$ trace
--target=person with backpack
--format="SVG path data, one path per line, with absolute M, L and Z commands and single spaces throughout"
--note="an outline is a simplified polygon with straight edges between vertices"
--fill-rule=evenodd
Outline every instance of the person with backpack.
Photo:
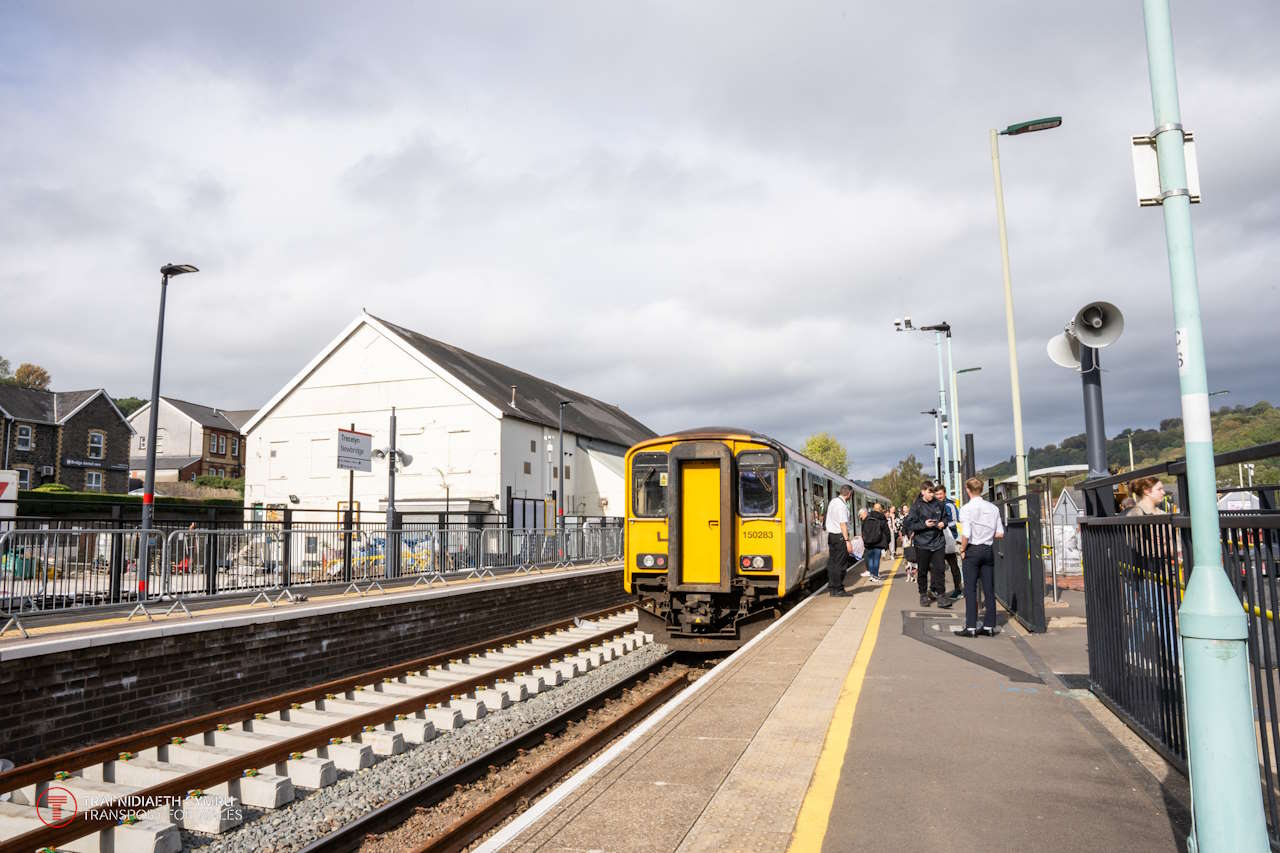
M 862 537 L 864 545 L 867 568 L 863 573 L 874 585 L 883 582 L 879 570 L 882 552 L 889 546 L 891 533 L 887 517 L 883 513 L 881 504 L 877 501 L 871 510 L 867 511 L 862 523 Z

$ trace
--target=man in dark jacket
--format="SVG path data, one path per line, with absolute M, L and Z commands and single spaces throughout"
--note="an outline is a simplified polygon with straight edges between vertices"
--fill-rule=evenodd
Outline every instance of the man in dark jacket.
M 955 600 L 945 596 L 944 564 L 945 540 L 943 529 L 949 524 L 946 512 L 941 503 L 935 499 L 935 484 L 926 480 L 921 486 L 921 495 L 913 503 L 904 524 L 905 528 L 912 533 L 919 568 L 917 580 L 921 606 L 926 607 L 936 598 L 940 608 L 950 608 Z
M 862 533 L 867 569 L 864 574 L 873 584 L 882 583 L 879 571 L 882 552 L 888 547 L 890 534 L 888 520 L 881 508 L 881 504 L 877 502 L 870 511 L 863 510 Z

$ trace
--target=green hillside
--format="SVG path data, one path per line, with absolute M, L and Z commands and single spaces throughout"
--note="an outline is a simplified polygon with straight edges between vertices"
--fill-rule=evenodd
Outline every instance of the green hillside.
M 1126 429 L 1108 440 L 1106 450 L 1107 464 L 1112 471 L 1118 473 L 1130 468 L 1129 442 L 1132 438 L 1133 461 L 1136 468 L 1180 458 L 1183 454 L 1183 431 L 1181 417 L 1162 420 L 1158 429 Z M 1211 414 L 1215 449 L 1219 453 L 1235 450 L 1280 440 L 1280 410 L 1264 400 L 1252 406 L 1222 407 Z M 1068 464 L 1082 464 L 1086 462 L 1085 434 L 1081 433 L 1064 439 L 1061 443 L 1031 448 L 1028 453 L 1028 465 L 1030 470 Z M 1255 484 L 1280 484 L 1280 459 L 1274 458 L 1258 462 L 1253 475 Z M 1007 460 L 982 470 L 979 477 L 999 480 L 1015 474 L 1015 460 L 1010 456 Z M 1239 473 L 1236 465 L 1218 470 L 1219 486 L 1237 485 Z

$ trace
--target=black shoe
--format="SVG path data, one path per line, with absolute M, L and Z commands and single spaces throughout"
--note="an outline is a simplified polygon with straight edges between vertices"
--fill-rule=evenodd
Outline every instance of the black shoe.
M 932 599 L 927 595 L 920 595 L 920 607 L 928 607 L 932 604 Z
M 829 594 L 834 597 L 847 597 L 852 596 L 850 592 L 844 589 L 833 591 Z
M 950 609 L 955 603 L 955 599 L 943 596 L 938 599 L 938 607 L 942 609 Z
M 963 596 L 963 590 L 959 588 L 956 588 L 949 594 L 951 599 L 956 600 Z
M 985 636 L 989 636 L 993 637 L 1001 632 L 1000 626 L 987 627 L 985 626 L 978 629 L 979 633 Z
M 953 634 L 959 637 L 974 638 L 978 636 L 978 631 L 974 628 L 957 628 L 952 630 Z

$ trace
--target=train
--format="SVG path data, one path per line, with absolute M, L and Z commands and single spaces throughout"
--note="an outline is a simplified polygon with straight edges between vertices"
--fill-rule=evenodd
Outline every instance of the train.
M 656 437 L 630 447 L 624 461 L 626 479 L 624 589 L 637 597 L 640 627 L 673 650 L 715 652 L 735 650 L 766 627 L 825 574 L 829 554 L 824 525 L 826 507 L 846 484 L 853 488 L 853 523 L 858 529 L 857 510 L 889 499 L 861 486 L 774 439 L 755 431 L 726 427 L 703 427 Z

